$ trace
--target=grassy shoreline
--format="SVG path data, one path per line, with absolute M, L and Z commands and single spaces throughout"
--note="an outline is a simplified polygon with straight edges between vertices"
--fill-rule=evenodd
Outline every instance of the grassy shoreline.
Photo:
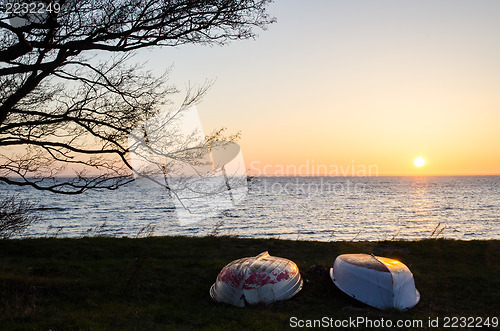
M 288 329 L 290 318 L 294 316 L 300 319 L 320 319 L 324 317 L 339 319 L 366 317 L 372 319 L 422 319 L 426 324 L 429 318 L 450 316 L 494 317 L 500 310 L 500 240 L 477 241 L 437 240 L 365 242 L 324 242 L 269 239 L 242 239 L 230 237 L 154 237 L 138 239 L 93 237 L 77 239 L 47 238 L 15 240 L 0 240 L 0 324 L 2 329 L 255 329 Z M 348 297 L 337 289 L 328 276 L 328 271 L 337 255 L 344 253 L 369 253 L 399 259 L 408 266 L 414 275 L 417 288 L 421 294 L 421 302 L 408 312 L 383 312 L 368 307 Z M 222 267 L 234 259 L 255 255 L 267 250 L 272 255 L 291 259 L 297 264 L 305 281 L 303 290 L 289 301 L 243 308 L 238 308 L 212 302 L 208 291 Z

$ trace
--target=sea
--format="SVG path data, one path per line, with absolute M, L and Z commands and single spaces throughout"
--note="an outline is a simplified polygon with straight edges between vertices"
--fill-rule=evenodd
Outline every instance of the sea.
M 247 183 L 248 189 L 239 204 L 222 209 L 210 216 L 195 222 L 180 222 L 175 197 L 162 187 L 143 185 L 133 182 L 115 191 L 90 191 L 77 195 L 61 195 L 23 187 L 17 187 L 1 184 L 0 193 L 28 200 L 36 204 L 35 211 L 40 220 L 17 237 L 73 237 L 96 236 L 125 237 L 166 236 L 204 236 L 211 235 L 250 238 L 275 238 L 297 240 L 342 241 L 417 240 L 429 238 L 450 238 L 463 240 L 486 239 L 500 239 L 500 176 L 380 177 L 250 177 Z

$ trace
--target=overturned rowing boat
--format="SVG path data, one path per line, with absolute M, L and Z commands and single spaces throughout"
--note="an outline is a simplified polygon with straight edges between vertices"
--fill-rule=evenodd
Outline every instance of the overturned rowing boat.
M 393 308 L 400 310 L 406 310 L 416 305 L 420 299 L 420 295 L 415 287 L 413 275 L 407 266 L 399 261 L 388 258 L 365 254 L 344 254 L 337 257 L 330 272 L 330 277 L 339 289 L 350 296 L 366 304 L 383 310 Z
M 212 286 L 210 290 L 210 295 L 214 300 L 240 307 L 250 304 L 265 303 L 270 303 L 274 301 L 285 300 L 292 297 L 301 290 L 303 283 L 297 265 L 293 262 L 284 258 L 270 256 L 267 251 L 255 257 L 242 258 L 234 261 L 225 266 L 219 274 L 216 281 Z

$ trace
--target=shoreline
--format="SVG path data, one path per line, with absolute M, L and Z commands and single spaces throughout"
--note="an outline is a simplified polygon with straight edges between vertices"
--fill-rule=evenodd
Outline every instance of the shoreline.
M 396 242 L 407 242 L 405 243 L 420 242 L 430 240 L 440 240 L 466 242 L 500 241 L 500 238 L 483 238 L 459 239 L 451 237 L 441 236 L 426 236 L 419 239 L 409 239 L 398 237 L 392 239 L 392 235 L 386 236 L 391 239 L 359 240 L 355 237 L 354 239 L 304 239 L 307 233 L 300 234 L 296 239 L 290 238 L 281 238 L 280 236 L 260 237 L 246 237 L 244 236 L 231 234 L 229 230 L 229 234 L 219 233 L 214 235 L 209 233 L 196 235 L 182 235 L 174 234 L 170 235 L 166 234 L 156 235 L 155 234 L 149 235 L 148 234 L 136 236 L 117 236 L 105 234 L 86 235 L 76 236 L 68 236 L 53 234 L 48 234 L 41 236 L 14 236 L 5 240 L 21 240 L 56 239 L 66 240 L 64 239 L 76 240 L 92 238 L 126 239 L 164 238 L 174 238 L 178 237 L 183 238 L 201 239 L 207 237 L 212 237 L 229 238 L 245 240 L 273 240 L 299 242 L 337 243 L 373 243 Z

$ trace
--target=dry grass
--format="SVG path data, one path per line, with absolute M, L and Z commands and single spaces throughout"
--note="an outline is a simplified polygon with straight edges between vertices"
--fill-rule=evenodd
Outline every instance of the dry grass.
M 320 318 L 325 316 L 337 319 L 362 316 L 389 319 L 425 319 L 440 316 L 469 316 L 492 317 L 500 311 L 500 241 L 481 241 L 427 240 L 415 242 L 396 241 L 376 242 L 322 242 L 251 239 L 212 236 L 203 238 L 169 237 L 154 237 L 137 239 L 103 238 L 64 239 L 52 238 L 21 240 L 0 240 L 0 324 L 2 329 L 206 329 L 214 330 L 269 329 L 288 329 L 290 316 L 308 319 Z M 360 252 L 396 258 L 407 264 L 414 274 L 416 285 L 421 294 L 421 303 L 405 313 L 379 311 L 363 305 L 345 295 L 336 288 L 328 276 L 328 270 L 338 254 Z M 215 303 L 210 298 L 209 289 L 224 265 L 237 258 L 256 255 L 266 250 L 276 256 L 286 257 L 296 262 L 305 281 L 303 290 L 291 300 L 241 309 Z

